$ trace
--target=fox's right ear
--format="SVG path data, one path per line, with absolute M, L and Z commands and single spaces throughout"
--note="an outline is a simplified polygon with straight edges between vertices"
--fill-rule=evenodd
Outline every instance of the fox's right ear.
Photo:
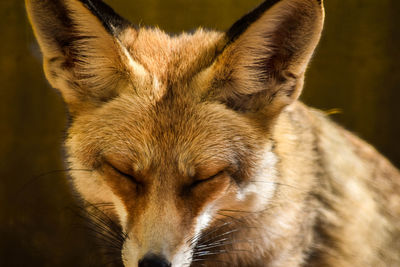
M 322 0 L 266 0 L 254 10 L 246 15 L 234 24 L 225 34 L 225 46 L 217 57 L 212 66 L 203 72 L 206 93 L 202 98 L 217 100 L 225 104 L 230 108 L 245 113 L 262 114 L 262 118 L 268 117 L 273 118 L 285 107 L 297 99 L 301 92 L 306 68 L 320 37 L 323 25 L 324 13 Z
M 119 91 L 127 81 L 128 77 L 133 77 L 127 73 L 132 72 L 132 64 L 126 64 L 132 60 L 118 37 L 120 33 L 129 29 L 130 33 L 134 38 L 136 32 L 129 22 L 118 15 L 109 7 L 100 0 L 25 0 L 28 14 L 43 55 L 45 74 L 51 85 L 59 90 L 72 113 L 80 112 L 98 106 L 117 95 Z

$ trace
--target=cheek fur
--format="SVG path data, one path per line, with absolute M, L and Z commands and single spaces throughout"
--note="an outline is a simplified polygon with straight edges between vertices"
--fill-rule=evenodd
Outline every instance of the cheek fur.
M 71 174 L 74 188 L 79 194 L 85 202 L 95 205 L 99 203 L 106 203 L 112 205 L 113 209 L 108 210 L 108 212 L 115 212 L 121 225 L 124 231 L 127 224 L 127 212 L 125 207 L 120 199 L 113 191 L 110 186 L 106 183 L 104 179 L 99 173 L 95 171 L 89 172 L 76 172 L 72 171 Z M 71 169 L 87 169 L 77 162 L 78 161 L 70 158 L 70 163 Z
M 264 207 L 270 200 L 275 192 L 277 180 L 277 171 L 276 166 L 278 162 L 276 155 L 271 150 L 270 144 L 264 150 L 260 157 L 257 167 L 255 171 L 248 184 L 237 192 L 236 197 L 237 201 L 242 202 L 246 201 L 250 198 L 254 198 L 260 207 Z
M 207 206 L 204 211 L 198 216 L 196 220 L 195 231 L 195 236 L 198 236 L 202 230 L 203 231 L 209 225 L 212 219 L 212 216 L 211 205 Z

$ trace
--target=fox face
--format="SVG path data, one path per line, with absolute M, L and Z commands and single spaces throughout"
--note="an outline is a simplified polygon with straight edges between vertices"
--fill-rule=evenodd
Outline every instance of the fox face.
M 284 194 L 279 194 L 278 185 L 287 182 L 276 154 L 275 126 L 280 117 L 299 96 L 303 85 L 304 73 L 321 34 L 324 14 L 321 0 L 268 0 L 235 23 L 228 31 L 223 33 L 200 29 L 194 33 L 170 36 L 158 29 L 137 28 L 99 0 L 26 0 L 28 13 L 43 54 L 45 74 L 52 86 L 60 91 L 68 107 L 72 120 L 66 141 L 67 157 L 74 188 L 85 202 L 118 225 L 121 231 L 111 232 L 106 228 L 107 238 L 116 239 L 124 266 L 218 266 L 222 262 L 230 262 L 237 266 L 265 266 L 266 262 L 278 261 L 274 251 L 280 250 L 279 241 L 296 236 L 301 228 L 310 222 L 299 217 L 298 212 L 305 202 L 307 189 L 313 185 L 307 180 L 304 191 L 289 190 Z M 301 258 L 301 253 L 292 252 L 283 257 L 288 267 Z M 294 247 L 308 241 L 293 239 L 291 251 L 295 251 Z M 290 135 L 289 130 L 281 128 L 281 136 Z M 101 203 L 111 204 L 111 209 L 100 208 Z
M 72 169 L 92 169 L 91 174 L 74 172 L 74 185 L 83 198 L 91 203 L 113 203 L 116 210 L 115 214 L 127 235 L 122 253 L 127 266 L 135 266 L 137 262 L 148 254 L 160 255 L 172 262 L 173 266 L 191 263 L 195 243 L 199 242 L 203 232 L 214 223 L 214 227 L 224 224 L 229 213 L 224 215 L 223 210 L 242 210 L 258 213 L 273 195 L 274 188 L 276 159 L 271 151 L 272 147 L 259 129 L 253 127 L 248 119 L 239 117 L 219 104 L 207 103 L 192 105 L 182 103 L 183 107 L 171 99 L 158 101 L 156 105 L 150 103 L 140 107 L 131 104 L 129 98 L 117 100 L 100 109 L 94 114 L 84 118 L 77 118 L 70 130 L 77 134 L 71 134 L 67 144 Z M 117 125 L 109 125 L 109 121 L 120 121 Z M 232 230 L 232 225 L 227 225 L 223 231 Z M 268 176 L 270 184 L 261 182 Z M 123 118 L 114 115 L 121 113 L 125 114 Z

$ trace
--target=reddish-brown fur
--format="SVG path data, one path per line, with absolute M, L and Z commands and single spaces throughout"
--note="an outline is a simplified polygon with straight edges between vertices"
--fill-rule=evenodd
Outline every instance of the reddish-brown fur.
M 224 263 L 234 266 L 400 266 L 400 174 L 390 163 L 370 146 L 329 120 L 320 112 L 307 107 L 296 100 L 301 93 L 306 67 L 318 42 L 322 29 L 324 13 L 321 0 L 295 0 L 267 1 L 235 25 L 226 34 L 201 29 L 194 33 L 172 37 L 157 29 L 136 29 L 122 21 L 100 20 L 89 3 L 101 6 L 97 0 L 26 0 L 28 12 L 43 53 L 47 78 L 62 94 L 73 117 L 66 144 L 71 169 L 89 169 L 90 173 L 71 171 L 74 187 L 85 202 L 95 207 L 97 203 L 111 203 L 114 209 L 94 209 L 115 220 L 125 234 L 120 244 L 123 263 L 127 266 L 142 266 L 150 253 L 176 266 L 220 266 Z M 67 22 L 57 18 L 68 18 Z

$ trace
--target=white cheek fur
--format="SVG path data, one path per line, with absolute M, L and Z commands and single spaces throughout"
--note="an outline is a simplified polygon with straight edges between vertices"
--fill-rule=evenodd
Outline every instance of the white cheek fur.
M 251 182 L 246 187 L 241 190 L 237 192 L 236 197 L 237 200 L 242 202 L 247 200 L 250 197 L 256 198 L 259 205 L 263 207 L 267 203 L 269 202 L 276 188 L 276 180 L 277 174 L 276 165 L 278 161 L 276 156 L 271 150 L 269 145 L 264 151 L 258 164 L 258 166 L 254 176 L 251 178 Z
M 204 212 L 197 218 L 197 220 L 195 228 L 195 234 L 196 236 L 203 230 L 208 226 L 211 221 L 212 217 L 209 206 L 208 208 L 206 208 Z

